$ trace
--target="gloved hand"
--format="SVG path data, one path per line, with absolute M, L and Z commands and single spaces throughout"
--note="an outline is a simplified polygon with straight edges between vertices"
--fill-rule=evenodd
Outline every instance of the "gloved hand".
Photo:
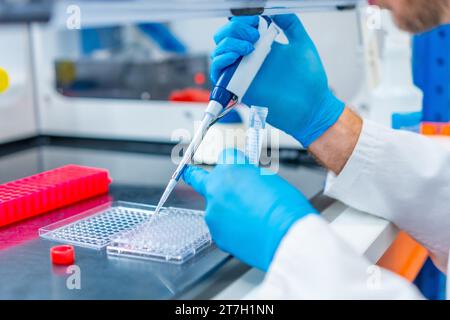
M 302 194 L 287 182 L 277 175 L 269 174 L 263 175 L 261 169 L 249 164 L 243 154 L 238 151 L 230 149 L 225 151 L 219 160 L 220 164 L 210 173 L 197 167 L 187 167 L 183 177 L 185 181 L 206 198 L 206 221 L 214 241 L 219 248 L 230 253 L 239 259 L 254 267 L 267 271 L 275 253 L 282 239 L 293 224 L 298 220 L 307 215 L 316 213 L 316 211 Z
M 268 122 L 272 125 L 291 135 L 306 147 L 317 139 L 338 120 L 344 109 L 344 104 L 334 96 L 329 87 L 327 77 L 314 44 L 295 14 L 273 16 L 273 21 L 282 29 L 290 44 L 273 43 L 271 52 L 242 100 L 246 105 L 269 107 Z M 259 17 L 235 17 L 226 25 L 217 32 L 214 38 L 217 46 L 212 54 L 211 79 L 216 82 L 223 70 L 237 60 L 240 56 L 247 55 L 253 51 L 253 44 L 260 38 L 257 28 L 259 21 Z

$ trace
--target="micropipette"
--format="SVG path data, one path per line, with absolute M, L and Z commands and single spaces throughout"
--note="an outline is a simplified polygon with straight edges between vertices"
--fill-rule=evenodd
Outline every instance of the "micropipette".
M 239 59 L 232 65 L 226 68 L 223 72 L 212 91 L 210 97 L 210 101 L 206 110 L 202 121 L 193 138 L 169 182 L 155 210 L 154 215 L 158 214 L 177 184 L 187 166 L 191 161 L 196 151 L 203 139 L 210 126 L 230 111 L 232 107 L 241 101 L 271 50 L 272 45 L 279 33 L 279 29 L 275 25 L 269 18 L 264 16 L 260 18 L 259 27 L 260 38 L 254 45 L 254 49 L 252 53 Z

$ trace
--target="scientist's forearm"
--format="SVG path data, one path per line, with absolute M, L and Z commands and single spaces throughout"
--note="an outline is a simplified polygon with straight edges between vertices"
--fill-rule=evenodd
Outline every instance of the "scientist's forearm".
M 310 145 L 309 152 L 322 164 L 337 175 L 341 172 L 351 155 L 358 141 L 362 128 L 362 119 L 357 114 L 346 107 L 343 113 L 337 122 L 318 139 Z

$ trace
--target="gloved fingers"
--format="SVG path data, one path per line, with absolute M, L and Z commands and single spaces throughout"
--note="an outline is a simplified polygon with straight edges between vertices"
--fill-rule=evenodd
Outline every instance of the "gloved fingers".
M 216 83 L 222 72 L 225 68 L 231 65 L 235 62 L 240 58 L 240 55 L 234 52 L 229 52 L 215 57 L 212 62 L 211 65 L 210 76 L 213 83 Z
M 281 15 L 277 15 L 271 16 L 272 20 L 282 29 L 287 38 L 290 43 L 293 42 L 303 41 L 310 38 L 299 18 L 294 14 L 283 14 Z
M 252 15 L 254 16 L 234 16 L 230 18 L 230 21 L 237 21 L 243 23 L 244 23 L 253 27 L 258 27 L 260 18 L 260 16 L 256 15 Z
M 247 41 L 234 38 L 224 38 L 218 45 L 212 53 L 210 58 L 214 59 L 217 56 L 219 56 L 226 53 L 233 52 L 239 55 L 239 56 L 243 56 L 247 55 L 252 52 L 254 48 L 253 44 Z
M 239 20 L 232 20 L 224 26 L 218 30 L 214 37 L 215 44 L 217 45 L 222 41 L 227 38 L 234 38 L 248 41 L 254 44 L 258 40 L 260 36 L 258 30 L 253 26 Z
M 220 165 L 238 165 L 249 164 L 249 160 L 248 159 L 243 152 L 237 149 L 233 149 L 231 148 L 229 149 L 225 149 L 219 156 L 217 163 Z
M 206 190 L 207 180 L 209 173 L 205 170 L 201 168 L 194 166 L 189 166 L 184 170 L 183 175 L 183 177 L 184 181 L 200 194 L 204 196 L 206 195 Z

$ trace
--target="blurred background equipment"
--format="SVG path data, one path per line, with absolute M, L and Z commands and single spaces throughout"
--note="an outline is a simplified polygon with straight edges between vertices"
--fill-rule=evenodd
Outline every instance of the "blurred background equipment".
M 331 85 L 341 98 L 347 100 L 354 96 L 361 82 L 362 69 L 353 63 L 359 54 L 355 49 L 360 40 L 357 25 L 358 16 L 355 10 L 335 10 L 354 7 L 359 1 L 300 1 L 287 1 L 272 1 L 201 1 L 189 2 L 193 7 L 185 10 L 175 9 L 172 5 L 187 1 L 130 1 L 134 4 L 127 9 L 119 5 L 123 0 L 104 7 L 102 17 L 97 16 L 97 24 L 89 23 L 90 11 L 95 9 L 95 1 L 75 1 L 80 4 L 82 26 L 80 30 L 67 28 L 57 17 L 68 17 L 66 12 L 55 9 L 54 20 L 49 24 L 32 24 L 28 31 L 34 44 L 31 54 L 35 75 L 37 118 L 39 130 L 50 135 L 148 141 L 170 143 L 187 143 L 191 137 L 194 129 L 194 120 L 200 119 L 212 85 L 209 76 L 209 56 L 214 47 L 212 39 L 214 33 L 226 20 L 225 16 L 249 3 L 252 7 L 266 3 L 265 12 L 301 10 L 303 19 L 319 48 L 329 75 Z M 159 6 L 160 10 L 152 10 L 153 14 L 165 12 L 162 16 L 151 16 L 144 22 L 138 15 L 124 14 L 128 12 L 145 12 L 145 7 Z M 279 144 L 285 148 L 300 150 L 292 137 L 282 134 Z M 339 56 L 334 53 L 339 37 L 344 37 L 347 44 Z M 137 21 L 114 20 L 111 11 L 118 12 L 121 7 L 121 16 L 135 17 Z M 331 33 L 329 37 L 322 37 L 322 19 L 327 19 Z M 248 119 L 246 107 L 239 110 L 244 123 Z M 201 19 L 195 17 L 194 11 L 202 15 Z M 164 6 L 172 6 L 170 11 Z
M 2 93 L 8 89 L 9 85 L 9 77 L 7 73 L 4 69 L 0 68 L 0 93 Z
M 0 0 L 0 23 L 7 23 L 30 22 L 48 22 L 50 19 L 54 0 Z
M 194 121 L 200 119 L 206 106 L 212 84 L 209 78 L 209 54 L 214 49 L 213 34 L 224 23 L 229 15 L 298 12 L 317 46 L 324 63 L 333 90 L 343 101 L 354 101 L 359 111 L 369 116 L 380 103 L 373 103 L 372 94 L 388 78 L 388 89 L 394 90 L 401 81 L 411 79 L 411 69 L 408 62 L 411 46 L 409 39 L 397 29 L 389 29 L 387 35 L 381 31 L 368 28 L 365 5 L 353 10 L 363 1 L 353 0 L 216 0 L 167 0 L 163 1 L 141 0 L 99 1 L 93 0 L 0 0 L 0 66 L 8 72 L 9 88 L 0 95 L 0 141 L 2 149 L 0 180 L 7 181 L 72 162 L 108 168 L 115 180 L 111 187 L 111 197 L 140 202 L 151 201 L 156 202 L 173 168 L 170 159 L 174 144 L 190 142 L 195 127 Z M 401 86 L 400 97 L 414 97 L 398 108 L 396 95 L 378 95 L 389 109 L 381 110 L 385 120 L 391 117 L 394 128 L 419 128 L 423 119 L 422 133 L 446 133 L 449 116 L 448 82 L 450 75 L 446 55 L 448 51 L 448 27 L 442 28 L 414 38 L 414 73 L 416 85 L 424 91 L 424 112 L 397 115 L 405 111 L 419 111 L 419 91 L 407 80 L 407 91 Z M 152 288 L 149 298 L 168 298 L 184 294 L 188 297 L 209 296 L 185 291 L 230 260 L 229 256 L 216 250 L 207 253 L 185 270 L 151 267 L 160 279 L 148 278 L 148 268 L 138 264 L 109 263 L 104 273 L 112 285 L 120 284 L 120 275 L 136 276 L 135 282 Z M 318 194 L 323 186 L 325 174 L 320 168 L 305 165 L 306 153 L 288 135 L 280 134 L 280 156 L 292 160 L 289 164 L 283 163 L 279 172 L 311 198 Z M 398 233 L 390 223 L 376 220 L 377 236 L 372 239 L 351 239 L 359 244 L 368 243 L 365 253 L 375 263 L 382 261 L 386 266 L 412 280 L 417 276 L 426 258 L 426 253 L 417 258 L 402 251 L 405 261 L 414 263 L 401 264 L 388 248 Z M 333 222 L 340 214 L 351 216 L 352 227 L 364 225 L 366 216 L 338 203 L 316 197 L 321 209 Z M 241 129 L 247 125 L 248 109 L 243 107 L 232 113 L 215 127 L 219 133 L 228 128 Z M 431 280 L 442 282 L 442 277 L 426 267 L 417 282 L 430 298 L 440 298 L 440 287 L 429 285 Z M 33 277 L 48 276 L 45 262 L 30 267 L 29 262 L 14 264 L 14 259 L 5 259 L 4 269 L 24 268 L 14 273 L 36 272 Z M 202 206 L 197 197 L 184 189 L 172 199 L 178 207 Z M 215 137 L 201 149 L 201 162 L 214 162 L 210 147 L 219 145 Z M 400 59 L 405 62 L 393 78 L 382 71 Z M 94 265 L 99 257 L 80 251 L 87 263 Z M 45 288 L 35 285 L 29 295 L 41 298 Z M 79 24 L 67 24 L 76 12 L 68 8 L 79 8 Z M 140 290 L 123 288 L 127 297 L 136 297 Z M 231 279 L 235 280 L 249 270 L 240 266 Z M 17 257 L 15 244 L 10 242 L 10 255 Z M 14 289 L 21 281 L 14 281 L 8 286 Z M 115 298 L 116 290 L 103 290 Z M 71 297 L 65 288 L 60 297 Z M 429 122 L 439 131 L 427 130 Z M 95 278 L 85 278 L 90 283 L 97 283 Z M 327 21 L 325 33 L 323 21 Z

